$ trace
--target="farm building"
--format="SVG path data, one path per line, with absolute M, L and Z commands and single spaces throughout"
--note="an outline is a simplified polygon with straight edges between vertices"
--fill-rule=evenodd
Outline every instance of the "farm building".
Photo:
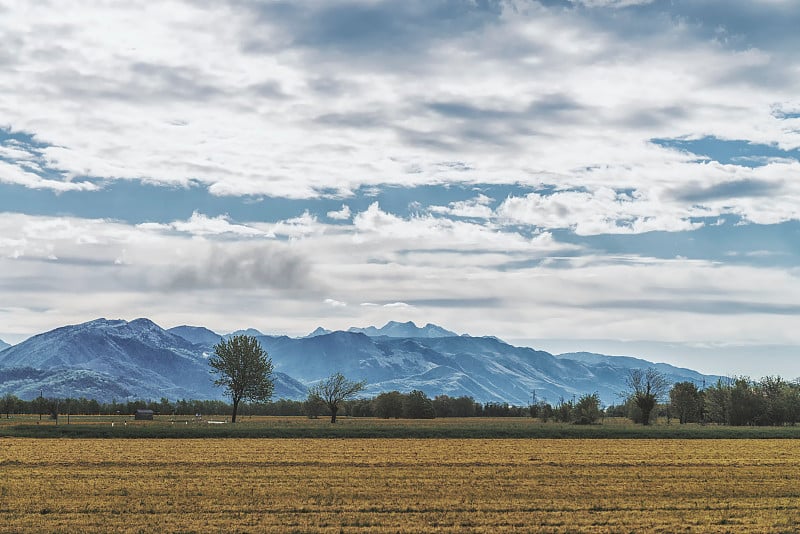
M 137 409 L 135 413 L 135 420 L 153 420 L 154 413 L 153 410 Z

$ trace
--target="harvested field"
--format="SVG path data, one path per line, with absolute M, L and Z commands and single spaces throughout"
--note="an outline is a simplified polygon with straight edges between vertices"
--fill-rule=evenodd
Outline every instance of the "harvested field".
M 715 532 L 794 531 L 800 520 L 800 440 L 665 440 L 303 439 L 124 439 L 40 439 L 4 438 L 0 442 L 0 532 L 302 532 L 315 531 L 338 532 L 508 531 L 587 532 Z

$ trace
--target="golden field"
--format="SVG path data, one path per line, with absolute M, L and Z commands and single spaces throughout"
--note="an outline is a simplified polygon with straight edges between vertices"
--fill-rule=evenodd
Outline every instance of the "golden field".
M 0 438 L 0 532 L 499 532 L 514 531 L 577 532 L 792 532 L 800 529 L 800 440 L 652 440 L 372 439 L 46 439 Z

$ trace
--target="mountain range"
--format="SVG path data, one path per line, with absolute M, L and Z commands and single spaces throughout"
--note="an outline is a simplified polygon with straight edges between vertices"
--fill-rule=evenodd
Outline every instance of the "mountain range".
M 1 339 L 0 340 L 0 351 L 1 351 L 11 346 L 11 345 L 5 342 Z
M 37 335 L 19 344 L 0 351 L 0 394 L 12 393 L 26 400 L 37 396 L 84 397 L 104 401 L 139 398 L 150 399 L 222 399 L 222 390 L 213 386 L 208 359 L 221 339 L 239 333 L 255 336 L 274 362 L 275 398 L 305 399 L 308 386 L 338 371 L 354 380 L 367 380 L 367 396 L 393 390 L 421 390 L 430 395 L 470 396 L 480 402 L 506 402 L 525 406 L 534 398 L 551 402 L 596 392 L 605 404 L 619 403 L 629 369 L 655 367 L 672 382 L 688 380 L 698 384 L 720 378 L 665 364 L 658 364 L 635 358 L 583 353 L 555 355 L 529 348 L 513 346 L 493 337 L 461 336 L 435 325 L 391 322 L 382 327 L 352 328 L 347 331 L 330 331 L 320 328 L 303 338 L 267 335 L 252 329 L 221 335 L 201 326 L 181 326 L 165 330 L 146 318 L 131 321 L 99 319 L 82 324 L 67 326 Z

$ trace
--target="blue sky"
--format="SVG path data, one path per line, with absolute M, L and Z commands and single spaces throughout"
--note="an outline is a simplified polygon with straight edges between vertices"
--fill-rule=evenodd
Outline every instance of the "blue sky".
M 301 336 L 319 325 L 335 329 L 409 319 L 475 335 L 491 335 L 553 351 L 592 350 L 631 354 L 722 374 L 800 376 L 800 62 L 800 13 L 794 1 L 495 0 L 333 0 L 326 2 L 187 2 L 4 2 L 1 7 L 0 96 L 0 338 L 14 343 L 34 333 L 103 316 L 130 319 L 146 315 L 163 326 L 203 325 L 221 332 L 250 327 Z

